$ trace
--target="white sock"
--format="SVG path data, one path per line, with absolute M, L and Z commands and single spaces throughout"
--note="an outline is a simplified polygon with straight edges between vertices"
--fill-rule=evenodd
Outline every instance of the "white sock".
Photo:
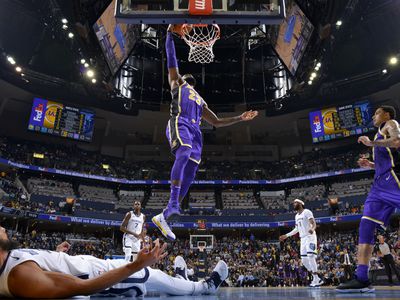
M 191 295 L 199 295 L 207 292 L 207 286 L 204 281 L 198 282 L 194 282 L 170 276 L 159 270 L 148 268 L 150 272 L 150 275 L 148 280 L 145 284 L 148 291 L 158 291 L 158 292 L 176 296 Z

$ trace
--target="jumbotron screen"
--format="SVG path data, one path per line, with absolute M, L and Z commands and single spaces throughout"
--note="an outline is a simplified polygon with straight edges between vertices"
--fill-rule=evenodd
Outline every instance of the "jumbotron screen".
M 68 138 L 81 141 L 90 142 L 92 139 L 94 128 L 94 119 L 95 113 L 92 111 L 68 106 L 55 102 L 39 98 L 34 98 L 29 122 L 28 129 L 32 131 Z
M 107 62 L 112 73 L 115 74 L 128 57 L 138 40 L 137 33 L 137 25 L 118 23 L 115 17 L 116 0 L 113 0 L 93 26 L 93 28 L 101 47 Z
M 313 143 L 317 143 L 357 135 L 365 134 L 375 130 L 372 119 L 373 113 L 372 107 L 368 101 L 363 101 L 343 106 L 333 107 L 320 110 L 309 113 L 309 117 Z
M 286 18 L 279 27 L 279 31 L 272 44 L 280 58 L 292 75 L 294 75 L 298 68 L 314 29 L 313 25 L 300 8 L 293 0 L 286 1 Z

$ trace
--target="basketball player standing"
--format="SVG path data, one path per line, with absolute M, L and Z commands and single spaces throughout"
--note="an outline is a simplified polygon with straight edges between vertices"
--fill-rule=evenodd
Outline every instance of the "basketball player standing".
M 143 233 L 144 226 L 145 220 L 145 215 L 141 211 L 141 201 L 134 201 L 134 210 L 127 213 L 120 227 L 120 231 L 124 232 L 123 239 L 123 250 L 125 254 L 125 261 L 134 261 L 141 247 L 141 243 L 144 238 Z
M 335 291 L 342 292 L 372 292 L 375 290 L 370 284 L 368 277 L 368 268 L 375 242 L 375 229 L 380 226 L 385 229 L 389 222 L 390 217 L 396 208 L 400 208 L 400 163 L 399 159 L 400 135 L 400 130 L 398 122 L 394 120 L 396 116 L 396 112 L 394 108 L 390 106 L 381 106 L 375 112 L 373 119 L 374 126 L 378 127 L 378 132 L 375 137 L 373 142 L 366 136 L 359 137 L 358 142 L 372 148 L 373 162 L 362 156 L 358 161 L 359 166 L 363 168 L 371 168 L 375 169 L 374 180 L 370 191 L 365 202 L 363 214 L 359 227 L 358 264 L 356 274 L 357 278 L 345 283 L 340 284 Z
M 304 266 L 307 270 L 313 274 L 313 279 L 310 285 L 312 287 L 317 287 L 322 286 L 323 282 L 318 275 L 318 268 L 316 260 L 317 252 L 317 247 L 316 224 L 315 220 L 311 211 L 304 208 L 304 202 L 296 198 L 293 203 L 294 208 L 297 212 L 295 219 L 295 228 L 290 232 L 284 235 L 281 235 L 279 239 L 283 241 L 299 232 L 300 240 L 301 238 L 300 251 L 301 259 Z

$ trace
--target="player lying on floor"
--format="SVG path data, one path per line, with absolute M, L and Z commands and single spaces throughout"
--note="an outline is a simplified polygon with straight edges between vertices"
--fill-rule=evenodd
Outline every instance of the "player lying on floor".
M 56 251 L 29 249 L 16 249 L 19 244 L 9 239 L 4 228 L 0 226 L 0 295 L 9 297 L 38 298 L 67 298 L 79 295 L 91 295 L 95 294 L 108 295 L 141 296 L 145 295 L 147 290 L 156 291 L 171 295 L 190 295 L 211 294 L 216 292 L 222 281 L 228 277 L 228 267 L 222 260 L 217 264 L 209 279 L 198 282 L 194 282 L 179 278 L 172 277 L 159 270 L 148 267 L 163 259 L 167 254 L 165 250 L 167 245 L 160 246 L 158 239 L 154 243 L 154 247 L 150 246 L 141 250 L 134 262 L 128 263 L 124 260 L 104 260 L 88 255 L 81 255 L 71 256 L 65 253 L 69 250 L 70 246 L 66 241 L 58 246 Z

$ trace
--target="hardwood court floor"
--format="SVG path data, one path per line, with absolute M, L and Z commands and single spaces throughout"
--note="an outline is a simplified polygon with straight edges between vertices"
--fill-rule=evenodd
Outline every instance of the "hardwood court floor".
M 361 294 L 342 294 L 336 293 L 334 287 L 310 288 L 303 287 L 299 288 L 284 287 L 286 288 L 221 288 L 216 295 L 208 296 L 171 296 L 161 295 L 151 292 L 144 298 L 147 300 L 158 300 L 162 299 L 169 300 L 181 300 L 185 299 L 196 300 L 234 300 L 238 299 L 245 300 L 284 300 L 307 299 L 314 300 L 337 299 L 382 299 L 391 300 L 400 299 L 400 286 L 390 287 L 383 287 L 375 286 L 376 290 L 375 293 Z M 109 299 L 117 299 L 115 298 L 97 298 L 102 300 Z

